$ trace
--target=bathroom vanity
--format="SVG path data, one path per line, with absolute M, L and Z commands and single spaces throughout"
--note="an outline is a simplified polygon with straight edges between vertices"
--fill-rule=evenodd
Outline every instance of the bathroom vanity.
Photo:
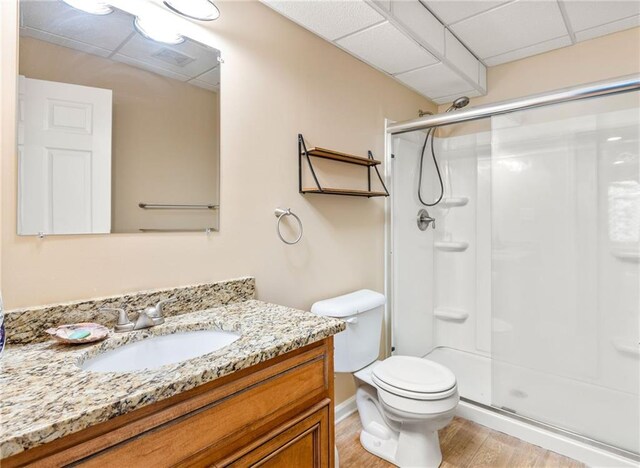
M 298 466 L 319 467 L 330 466 L 333 453 L 333 402 L 332 339 L 329 338 L 164 400 L 1 461 L 4 467 L 35 463 L 51 466 L 58 466 L 80 461 L 83 466 L 163 466 L 169 465 L 196 466 L 245 466 L 260 462 L 270 466 Z
M 306 312 L 249 299 L 243 301 L 169 317 L 165 324 L 146 330 L 114 334 L 98 344 L 69 347 L 45 341 L 10 346 L 3 360 L 0 448 L 3 467 L 28 465 L 59 466 L 77 463 L 86 466 L 246 466 L 250 465 L 324 467 L 334 464 L 333 335 L 345 328 L 342 322 Z M 214 328 L 238 333 L 240 338 L 215 352 L 179 363 L 133 372 L 91 372 L 80 369 L 84 361 L 120 346 L 166 334 Z

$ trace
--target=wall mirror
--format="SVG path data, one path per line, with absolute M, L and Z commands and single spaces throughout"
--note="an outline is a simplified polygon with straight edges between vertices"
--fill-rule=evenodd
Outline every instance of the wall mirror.
M 76 0 L 20 0 L 18 127 L 18 235 L 42 235 L 190 231 L 218 230 L 219 189 L 219 139 L 220 51 L 170 31 L 164 24 L 105 5 L 91 13 L 75 8 Z

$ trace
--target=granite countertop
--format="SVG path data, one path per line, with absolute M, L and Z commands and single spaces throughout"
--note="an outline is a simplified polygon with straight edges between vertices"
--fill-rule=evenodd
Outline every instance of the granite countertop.
M 235 372 L 336 334 L 345 328 L 343 321 L 315 315 L 311 313 L 254 300 L 241 302 L 167 318 L 165 324 L 148 329 L 126 333 L 113 333 L 103 342 L 76 346 L 62 345 L 52 341 L 10 346 L 6 348 L 0 362 L 1 375 L 0 380 L 0 458 L 4 458 L 73 433 Z M 240 332 L 241 338 L 226 347 L 204 356 L 154 369 L 129 373 L 96 373 L 80 370 L 78 364 L 102 351 L 110 349 L 154 335 L 163 335 L 178 331 L 202 330 L 217 329 Z

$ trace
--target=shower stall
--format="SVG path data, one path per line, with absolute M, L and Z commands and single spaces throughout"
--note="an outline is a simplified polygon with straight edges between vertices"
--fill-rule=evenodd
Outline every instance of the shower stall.
M 387 282 L 392 353 L 425 357 L 449 367 L 457 377 L 464 415 L 518 436 L 594 465 L 637 466 L 640 447 L 640 78 L 633 77 L 480 108 L 469 108 L 389 126 L 387 170 L 392 196 L 389 204 Z M 418 196 L 420 160 L 427 133 L 435 130 L 433 145 L 445 192 L 437 206 L 425 207 Z M 438 200 L 441 186 L 428 148 L 422 166 L 422 201 Z M 433 223 L 419 223 L 418 212 L 426 208 Z

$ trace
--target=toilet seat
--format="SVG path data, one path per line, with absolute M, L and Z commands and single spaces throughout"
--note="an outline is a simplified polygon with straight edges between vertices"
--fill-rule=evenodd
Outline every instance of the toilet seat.
M 427 359 L 408 356 L 393 356 L 376 365 L 372 372 L 372 379 L 375 385 L 388 392 L 401 397 L 417 400 L 437 400 L 444 399 L 456 393 L 457 389 L 455 375 L 446 367 Z

